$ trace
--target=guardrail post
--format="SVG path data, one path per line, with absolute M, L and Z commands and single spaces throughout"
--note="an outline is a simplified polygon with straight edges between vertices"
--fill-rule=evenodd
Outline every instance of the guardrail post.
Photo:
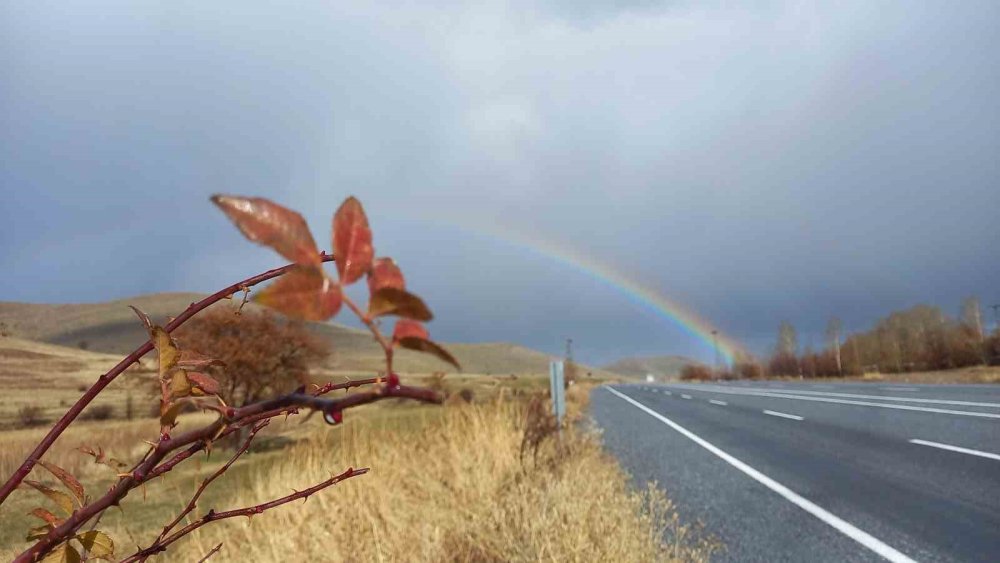
M 550 393 L 552 398 L 553 412 L 560 427 L 566 411 L 564 377 L 564 363 L 561 361 L 554 361 L 550 363 Z

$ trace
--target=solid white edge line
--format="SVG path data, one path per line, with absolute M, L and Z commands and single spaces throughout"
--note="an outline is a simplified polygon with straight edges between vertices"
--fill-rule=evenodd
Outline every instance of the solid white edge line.
M 708 401 L 711 403 L 717 405 L 723 406 L 727 406 L 728 404 L 727 402 L 713 399 Z
M 1000 455 L 956 446 L 935 442 L 918 439 L 912 439 L 908 442 L 915 444 L 928 446 L 945 450 L 962 453 L 1000 461 Z
M 616 390 L 609 387 L 604 387 L 610 392 L 664 423 L 742 472 L 848 537 L 893 563 L 915 563 L 914 560 L 892 547 L 801 496 L 750 466 L 713 445 L 675 422 Z
M 804 417 L 798 415 L 794 415 L 770 410 L 763 410 L 762 412 L 765 414 L 800 421 L 804 420 Z
M 901 410 L 947 414 L 995 419 L 1000 419 L 1000 413 L 987 413 L 971 411 L 963 411 L 926 407 L 919 407 L 908 405 L 890 404 L 830 398 L 831 397 L 808 396 L 771 390 L 754 391 L 750 389 L 740 390 L 720 388 L 709 386 L 697 386 L 698 391 L 723 394 L 753 396 L 788 399 L 843 404 Z

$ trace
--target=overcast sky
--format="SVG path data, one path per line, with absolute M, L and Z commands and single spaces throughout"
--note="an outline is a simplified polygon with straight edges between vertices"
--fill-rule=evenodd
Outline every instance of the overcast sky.
M 0 300 L 87 303 L 158 291 L 208 291 L 282 262 L 276 254 L 246 242 L 208 201 L 212 192 L 261 195 L 302 211 L 326 247 L 331 214 L 346 195 L 356 194 L 367 207 L 379 253 L 393 255 L 437 314 L 431 334 L 444 341 L 514 341 L 554 353 L 572 335 L 580 358 L 597 363 L 628 355 L 678 353 L 711 360 L 713 352 L 670 323 L 584 273 L 503 239 L 531 238 L 573 248 L 684 304 L 759 352 L 772 344 L 779 320 L 795 322 L 803 344 L 819 344 L 826 318 L 837 313 L 849 328 L 863 328 L 892 309 L 928 301 L 954 313 L 965 295 L 1000 304 L 1000 2 L 907 2 L 741 3 L 580 1 L 480 3 L 458 10 L 453 2 L 349 2 L 5 0 L 0 15 Z

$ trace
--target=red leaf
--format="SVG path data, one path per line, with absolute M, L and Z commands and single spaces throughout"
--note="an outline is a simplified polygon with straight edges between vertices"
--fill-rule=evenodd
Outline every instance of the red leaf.
M 46 469 L 62 482 L 65 487 L 72 492 L 82 506 L 85 499 L 85 492 L 84 488 L 76 478 L 70 473 L 57 465 L 40 460 L 36 463 Z
M 204 374 L 196 372 L 187 372 L 187 377 L 190 383 L 208 395 L 217 395 L 220 390 L 219 383 L 213 378 Z
M 402 338 L 398 340 L 398 344 L 404 348 L 432 354 L 444 361 L 453 365 L 456 369 L 461 370 L 461 367 L 457 361 L 449 352 L 439 345 L 427 339 L 412 336 Z
M 203 355 L 193 351 L 184 349 L 180 353 L 180 357 L 175 366 L 185 369 L 204 369 L 210 367 L 225 367 L 226 363 L 221 360 Z
M 29 514 L 39 518 L 49 524 L 56 526 L 60 524 L 63 521 L 57 517 L 49 511 L 43 508 L 39 507 L 32 510 Z
M 390 287 L 405 291 L 405 281 L 402 273 L 392 258 L 382 257 L 374 260 L 371 268 L 368 274 L 368 283 L 371 295 L 375 294 L 379 289 Z
M 429 334 L 425 327 L 419 322 L 404 318 L 398 320 L 394 328 L 393 337 L 393 341 L 398 341 L 404 338 L 411 337 L 421 338 L 426 340 L 429 339 Z
M 298 213 L 263 198 L 249 198 L 236 196 L 214 195 L 211 199 L 230 219 L 246 238 L 254 242 L 271 247 L 283 256 L 296 263 L 304 265 L 319 265 L 321 260 L 316 244 L 303 217 Z
M 335 214 L 333 220 L 333 244 L 335 261 L 341 282 L 346 285 L 354 282 L 367 272 L 371 266 L 374 252 L 372 245 L 372 233 L 369 227 L 367 218 L 360 202 L 355 197 L 349 197 L 342 204 Z
M 394 315 L 425 322 L 432 319 L 433 315 L 421 299 L 417 296 L 402 290 L 390 287 L 386 287 L 379 290 L 371 296 L 369 304 L 369 313 L 372 317 L 387 315 Z
M 340 285 L 326 277 L 319 268 L 296 266 L 256 296 L 255 301 L 272 308 L 288 316 L 313 321 L 323 321 L 337 314 L 342 304 L 342 295 Z

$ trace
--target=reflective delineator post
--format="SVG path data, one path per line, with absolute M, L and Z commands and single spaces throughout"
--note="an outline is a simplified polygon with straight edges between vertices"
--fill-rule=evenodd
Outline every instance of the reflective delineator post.
M 564 377 L 564 365 L 562 361 L 554 361 L 550 363 L 550 392 L 552 399 L 553 409 L 553 413 L 556 417 L 557 423 L 561 426 L 562 421 L 566 411 Z

